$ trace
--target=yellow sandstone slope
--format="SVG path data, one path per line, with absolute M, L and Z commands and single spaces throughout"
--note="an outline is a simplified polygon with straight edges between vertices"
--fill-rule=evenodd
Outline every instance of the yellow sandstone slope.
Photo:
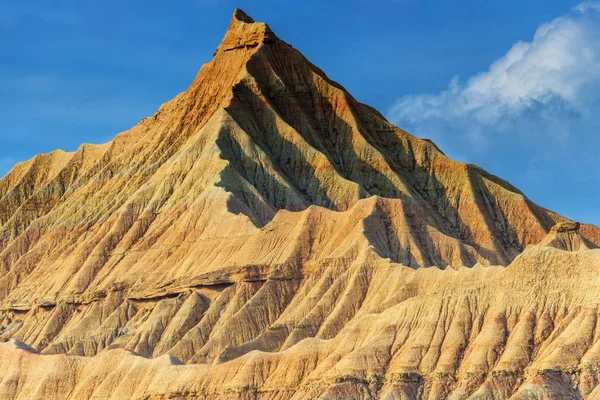
M 17 165 L 0 183 L 0 340 L 0 398 L 141 399 L 183 398 L 240 399 L 362 398 L 367 399 L 510 398 L 596 398 L 600 358 L 600 329 L 596 330 L 600 292 L 600 228 L 577 224 L 536 205 L 508 183 L 475 166 L 458 163 L 446 157 L 431 141 L 418 139 L 388 123 L 377 111 L 360 103 L 263 24 L 236 10 L 227 32 L 212 61 L 204 65 L 189 88 L 128 131 L 104 145 L 83 145 L 76 153 L 52 152 Z

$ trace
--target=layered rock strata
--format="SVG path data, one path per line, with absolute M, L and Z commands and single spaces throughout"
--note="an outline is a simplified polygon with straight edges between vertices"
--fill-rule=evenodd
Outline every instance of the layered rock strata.
M 237 9 L 212 61 L 204 65 L 188 89 L 164 105 L 153 115 L 104 145 L 82 145 L 75 153 L 52 152 L 17 165 L 0 183 L 0 340 L 0 398 L 141 399 L 184 398 L 239 399 L 362 398 L 366 399 L 445 398 L 598 398 L 600 331 L 596 329 L 600 294 L 600 228 L 578 224 L 536 205 L 513 186 L 475 166 L 451 161 L 430 141 L 417 138 L 390 124 L 379 112 L 359 102 L 263 24 Z

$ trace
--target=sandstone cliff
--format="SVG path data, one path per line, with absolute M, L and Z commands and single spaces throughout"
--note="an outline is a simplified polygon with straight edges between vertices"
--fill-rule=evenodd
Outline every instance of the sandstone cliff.
M 560 398 L 599 397 L 600 333 L 597 329 L 600 293 L 600 228 L 574 223 L 531 202 L 513 186 L 475 166 L 451 161 L 430 141 L 418 139 L 387 122 L 377 111 L 360 103 L 263 24 L 237 9 L 212 61 L 203 66 L 189 88 L 128 131 L 104 145 L 83 145 L 75 153 L 52 152 L 17 165 L 0 183 L 0 340 L 0 398 L 141 399 L 176 398 L 260 399 L 341 398 Z

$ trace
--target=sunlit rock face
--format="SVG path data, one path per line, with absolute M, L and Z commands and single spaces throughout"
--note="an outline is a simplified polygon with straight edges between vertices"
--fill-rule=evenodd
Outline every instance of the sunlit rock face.
M 475 166 L 451 161 L 431 141 L 418 139 L 387 122 L 377 111 L 360 103 L 263 24 L 237 9 L 212 61 L 204 65 L 188 89 L 163 105 L 156 113 L 104 145 L 82 145 L 75 153 L 46 153 L 17 165 L 0 183 L 0 340 L 0 398 L 107 399 L 409 399 L 600 398 L 600 318 L 600 228 L 576 223 L 536 205 L 508 183 Z

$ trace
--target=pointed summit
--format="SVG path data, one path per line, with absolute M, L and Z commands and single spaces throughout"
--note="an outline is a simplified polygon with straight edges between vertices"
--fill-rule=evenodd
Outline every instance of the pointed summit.
M 105 145 L 83 145 L 75 153 L 53 152 L 19 164 L 0 183 L 0 399 L 63 398 L 181 398 L 183 393 L 203 393 L 203 399 L 244 398 L 405 398 L 413 393 L 430 398 L 467 397 L 493 398 L 594 397 L 600 359 L 597 322 L 600 311 L 600 249 L 600 228 L 579 224 L 538 206 L 510 184 L 476 166 L 458 163 L 445 156 L 432 141 L 422 140 L 390 124 L 377 110 L 360 103 L 294 48 L 240 10 L 235 11 L 215 58 L 203 65 L 189 88 L 162 106 L 159 111 Z M 115 364 L 123 381 L 115 383 Z M 522 249 L 541 243 L 530 252 Z
M 234 11 L 232 19 L 236 19 L 241 22 L 248 23 L 254 23 L 255 21 L 242 10 L 237 8 Z
M 241 9 L 235 9 L 228 29 L 216 52 L 220 52 L 255 47 L 264 42 L 272 42 L 277 38 L 266 23 L 260 22 L 256 22 Z

